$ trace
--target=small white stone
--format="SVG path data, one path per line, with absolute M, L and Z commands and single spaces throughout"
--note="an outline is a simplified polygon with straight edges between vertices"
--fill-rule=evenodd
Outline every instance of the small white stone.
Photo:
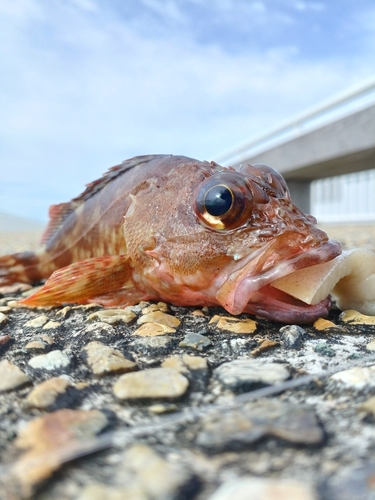
M 60 322 L 52 321 L 48 321 L 43 327 L 44 331 L 46 329 L 54 329 L 60 326 L 61 326 L 61 324 Z
M 164 398 L 177 398 L 183 395 L 187 390 L 189 383 L 188 379 L 177 371 L 171 368 L 155 368 L 133 373 L 128 373 L 121 376 L 113 386 L 114 394 L 120 399 Z
M 44 354 L 36 356 L 29 360 L 29 364 L 32 368 L 37 369 L 54 370 L 68 366 L 70 362 L 70 358 L 63 352 L 59 350 L 55 350 L 48 353 L 49 354 Z
M 224 363 L 214 370 L 214 376 L 224 385 L 232 389 L 237 389 L 244 385 L 259 384 L 269 385 L 283 382 L 284 381 L 289 378 L 290 374 L 287 368 L 281 364 L 265 362 L 251 359 L 239 359 Z
M 4 313 L 0 312 L 0 324 L 4 323 L 6 322 L 8 318 L 7 317 Z
M 366 388 L 371 388 L 375 387 L 375 365 L 368 367 L 354 367 L 354 368 L 338 372 L 331 376 L 331 379 L 343 386 L 347 388 L 359 390 Z
M 48 324 L 49 319 L 48 317 L 44 315 L 40 315 L 35 318 L 28 321 L 23 325 L 26 327 L 40 328 L 43 327 L 47 322 Z
M 7 360 L 2 360 L 4 361 L 0 361 L 0 392 L 7 391 L 18 387 L 24 384 L 29 381 L 28 376 L 18 367 L 13 364 Z
M 313 489 L 304 482 L 294 480 L 280 479 L 274 479 L 250 477 L 243 477 L 234 479 L 223 484 L 213 495 L 209 497 L 209 500 L 291 500 L 317 500 L 317 497 Z

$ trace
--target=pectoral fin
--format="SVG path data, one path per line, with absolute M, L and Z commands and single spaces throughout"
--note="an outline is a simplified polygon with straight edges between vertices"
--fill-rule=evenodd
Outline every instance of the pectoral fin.
M 117 256 L 111 256 L 92 258 L 72 264 L 68 266 L 55 271 L 40 290 L 29 297 L 20 301 L 19 304 L 30 306 L 43 306 L 58 305 L 66 303 L 86 303 L 94 297 L 108 294 L 124 287 L 132 287 L 132 269 L 130 259 L 127 255 L 121 255 Z

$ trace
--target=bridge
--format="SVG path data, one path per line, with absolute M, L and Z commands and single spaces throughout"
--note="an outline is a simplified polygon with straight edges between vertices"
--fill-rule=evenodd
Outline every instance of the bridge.
M 216 158 L 217 163 L 238 167 L 243 163 L 262 163 L 272 166 L 282 173 L 289 186 L 293 200 L 304 212 L 311 213 L 310 185 L 312 181 L 329 177 L 372 169 L 375 169 L 375 78 L 374 78 L 330 100 L 259 137 L 254 140 Z

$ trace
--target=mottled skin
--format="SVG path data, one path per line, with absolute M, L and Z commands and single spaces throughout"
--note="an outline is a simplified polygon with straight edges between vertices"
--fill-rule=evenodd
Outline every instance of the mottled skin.
M 44 246 L 37 254 L 23 253 L 0 258 L 0 284 L 9 284 L 16 281 L 33 282 L 47 278 L 56 271 L 39 292 L 20 302 L 28 306 L 51 305 L 73 302 L 81 303 L 94 302 L 109 306 L 125 306 L 143 300 L 163 300 L 179 305 L 221 305 L 234 315 L 244 311 L 286 322 L 308 322 L 328 313 L 329 299 L 316 306 L 306 306 L 270 286 L 273 280 L 300 268 L 331 260 L 341 252 L 341 247 L 315 226 L 315 219 L 302 213 L 292 202 L 284 180 L 278 173 L 268 167 L 244 165 L 238 173 L 213 163 L 203 162 L 181 156 L 153 155 L 133 158 L 112 169 L 99 180 L 89 185 L 83 194 L 69 203 L 53 206 L 50 210 L 51 221 L 43 239 Z M 245 194 L 245 212 L 220 224 L 220 217 L 214 217 L 218 225 L 211 225 L 212 217 L 201 214 L 196 195 L 208 181 L 223 185 L 236 181 Z M 235 184 L 232 190 L 235 195 L 231 210 L 237 205 L 237 188 Z

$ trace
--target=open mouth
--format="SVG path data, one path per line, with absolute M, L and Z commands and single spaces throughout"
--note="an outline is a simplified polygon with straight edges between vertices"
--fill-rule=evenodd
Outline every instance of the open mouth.
M 337 241 L 329 240 L 306 251 L 300 252 L 288 259 L 281 259 L 266 271 L 259 273 L 254 273 L 255 263 L 250 261 L 232 273 L 219 289 L 216 296 L 219 301 L 230 313 L 235 314 L 246 312 L 286 323 L 310 323 L 317 319 L 328 315 L 332 302 L 328 296 L 329 291 L 323 296 L 312 302 L 305 301 L 303 294 L 291 294 L 289 290 L 290 284 L 280 289 L 276 286 L 281 279 L 288 276 L 293 276 L 304 269 L 312 268 L 321 264 L 323 265 L 334 259 L 341 253 L 341 246 Z
M 287 323 L 293 323 L 304 324 L 313 322 L 318 318 L 327 316 L 331 307 L 331 299 L 327 297 L 321 301 L 314 305 L 308 304 L 276 288 L 269 284 L 255 292 L 252 299 L 245 308 L 245 312 L 267 318 L 276 321 Z

